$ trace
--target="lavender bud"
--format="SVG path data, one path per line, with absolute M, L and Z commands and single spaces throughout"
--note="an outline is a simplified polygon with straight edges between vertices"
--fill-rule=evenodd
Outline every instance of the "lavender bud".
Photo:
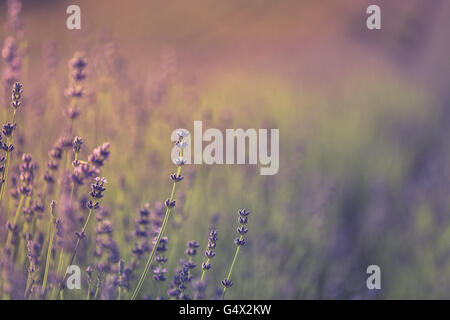
M 225 278 L 226 279 L 221 280 L 223 281 L 221 282 L 224 287 L 227 288 L 231 287 L 233 284 L 233 282 L 232 281 Z
M 246 229 L 243 225 L 237 228 L 237 232 L 241 235 L 245 235 L 248 231 L 247 227 Z
M 167 199 L 165 202 L 165 204 L 167 208 L 171 208 L 175 207 L 176 203 L 176 201 L 175 200 L 171 201 L 169 200 L 171 199 Z
M 206 270 L 205 271 L 210 269 L 211 268 L 211 264 L 209 263 L 203 262 L 202 265 L 202 270 Z
M 245 238 L 236 238 L 234 241 L 237 246 L 242 246 L 246 244 L 246 242 Z

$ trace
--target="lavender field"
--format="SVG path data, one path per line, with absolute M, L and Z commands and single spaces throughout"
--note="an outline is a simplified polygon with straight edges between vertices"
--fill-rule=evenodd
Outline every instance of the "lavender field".
M 357 0 L 155 1 L 117 0 L 80 1 L 0 0 L 0 113 L 1 133 L 0 148 L 0 299 L 38 300 L 225 299 L 450 299 L 450 60 L 450 2 L 442 0 L 377 1 L 382 9 L 382 30 L 366 29 L 366 9 L 370 2 Z M 201 121 L 204 128 L 224 133 L 230 129 L 279 129 L 279 164 L 275 174 L 261 175 L 262 162 L 250 164 L 252 148 L 246 145 L 246 164 L 186 164 L 197 140 L 204 151 L 209 142 L 195 130 L 194 121 Z M 81 30 L 68 30 L 66 8 L 74 3 L 81 8 Z M 381 290 L 367 288 L 367 266 L 378 265 L 381 271 Z M 268 149 L 275 150 L 273 140 Z

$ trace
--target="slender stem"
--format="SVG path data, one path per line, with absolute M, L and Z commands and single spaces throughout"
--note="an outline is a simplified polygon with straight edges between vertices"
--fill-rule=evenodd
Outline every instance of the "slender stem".
M 97 300 L 98 295 L 100 291 L 101 283 L 101 273 L 100 273 L 97 278 L 96 290 L 94 296 L 94 300 Z
M 33 267 L 33 262 L 30 262 L 30 264 L 27 277 L 26 288 L 24 293 L 24 297 L 26 298 L 28 294 L 31 283 L 31 271 Z
M 201 277 L 201 281 L 203 281 L 206 271 L 207 270 L 203 270 L 202 273 Z M 210 262 L 210 258 L 207 258 L 206 265 Z
M 6 186 L 10 160 L 10 151 L 7 151 L 6 153 L 5 168 L 2 177 L 2 183 L 0 193 L 0 201 L 2 201 Z M 7 140 L 7 145 L 9 145 L 9 137 Z
M 26 259 L 27 259 L 26 250 L 26 244 L 27 246 L 26 240 L 24 237 L 20 237 L 19 241 L 18 252 L 16 252 L 18 255 L 18 260 L 21 264 L 25 263 Z M 31 223 L 26 220 L 25 219 L 22 229 L 22 234 L 27 234 L 27 233 L 31 234 L 30 231 L 30 224 Z M 30 208 L 31 196 L 26 196 L 24 206 L 26 208 Z
M 158 234 L 156 241 L 153 247 L 150 255 L 146 263 L 144 270 L 132 295 L 131 300 L 135 300 L 141 289 L 146 277 L 158 247 L 161 239 L 164 233 L 171 212 L 171 208 L 167 205 L 165 216 L 159 233 Z M 169 200 L 171 203 L 174 199 L 176 182 L 174 181 L 171 192 Z M 181 164 L 177 170 L 177 177 L 181 172 Z M 182 149 L 180 149 L 180 157 L 182 157 Z
M 78 236 L 77 241 L 74 250 L 74 251 L 69 262 L 68 266 L 72 265 L 74 261 L 82 238 Z M 88 216 L 84 225 L 81 231 L 81 235 L 83 235 L 84 234 L 89 222 L 91 216 L 93 211 L 93 209 L 89 209 L 89 211 Z M 67 276 L 65 273 L 62 281 L 59 287 L 59 292 L 61 292 L 62 288 Z
M 72 183 L 70 197 L 70 203 L 72 203 L 73 196 L 75 187 L 75 183 L 73 180 Z M 75 152 L 74 160 L 77 161 L 78 159 L 78 152 Z
M 45 294 L 45 290 L 47 282 L 49 268 L 51 257 L 51 253 L 53 245 L 53 241 L 55 232 L 54 216 L 53 212 L 54 208 L 55 207 L 51 206 L 51 228 L 49 242 L 47 253 L 45 269 L 44 274 L 43 283 L 41 291 L 41 293 L 44 298 Z
M 227 276 L 227 281 L 229 281 L 231 277 L 234 266 L 237 259 L 238 254 L 241 246 L 237 246 L 235 254 L 230 268 L 229 272 Z M 223 293 L 223 297 L 225 297 L 225 292 L 226 294 L 227 287 L 224 287 Z M 242 236 L 241 235 L 240 240 L 242 240 Z
M 57 271 L 56 275 L 59 275 L 61 273 L 63 257 L 64 255 L 64 248 L 62 247 L 58 258 L 58 262 Z M 52 297 L 55 299 L 57 298 L 56 287 L 57 286 L 53 286 L 53 288 L 51 296 Z
M 23 203 L 24 199 L 24 195 L 22 194 L 21 194 L 18 206 L 16 210 L 15 215 L 13 221 L 13 227 L 17 224 L 19 216 Z M 8 235 L 7 242 L 7 246 L 10 245 L 12 245 L 12 231 L 10 231 Z
M 29 271 L 27 281 L 27 287 L 25 291 L 24 296 L 25 299 L 29 299 L 32 292 L 33 286 L 34 288 L 35 280 L 31 277 L 31 273 Z
M 11 155 L 10 156 L 11 151 L 7 151 L 6 153 L 5 168 L 3 172 L 2 179 L 2 184 L 0 188 L 0 203 L 3 199 L 6 187 L 8 175 L 10 161 Z M 9 145 L 12 143 L 13 139 L 13 132 L 12 132 L 10 137 L 7 138 L 7 142 L 6 143 L 9 149 Z M 15 122 L 16 113 L 17 109 L 14 109 L 13 115 L 11 124 Z
M 91 283 L 89 280 L 88 286 L 86 300 L 90 300 Z
M 144 281 L 149 270 L 150 266 L 160 242 L 161 239 L 166 227 L 169 215 L 170 215 L 171 210 L 167 207 L 163 223 L 160 231 L 157 237 L 157 239 L 153 247 L 150 255 L 148 259 L 147 260 L 143 273 L 142 273 L 140 278 L 131 298 L 131 300 L 135 300 L 138 294 L 142 287 Z M 173 189 L 171 190 L 174 190 L 174 186 Z M 175 182 L 174 185 L 175 187 Z

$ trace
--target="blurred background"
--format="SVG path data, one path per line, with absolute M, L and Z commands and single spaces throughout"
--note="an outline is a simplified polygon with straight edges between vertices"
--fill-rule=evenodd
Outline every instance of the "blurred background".
M 450 298 L 450 126 L 450 97 L 448 87 L 450 76 L 450 2 L 442 0 L 378 1 L 343 0 L 165 1 L 43 1 L 24 0 L 23 5 L 23 27 L 18 35 L 24 49 L 20 79 L 24 85 L 24 106 L 18 114 L 17 152 L 29 152 L 40 164 L 40 176 L 44 173 L 47 154 L 64 127 L 63 111 L 70 103 L 63 93 L 69 82 L 67 63 L 76 50 L 85 52 L 88 61 L 85 99 L 80 103 L 81 113 L 74 131 L 84 139 L 83 157 L 103 141 L 111 142 L 111 157 L 102 172 L 109 182 L 103 203 L 116 227 L 115 238 L 125 259 L 131 255 L 133 223 L 140 205 L 166 200 L 171 186 L 168 176 L 172 171 L 170 133 L 178 127 L 193 131 L 193 120 L 203 120 L 203 128 L 280 128 L 280 170 L 276 176 L 260 176 L 258 166 L 186 166 L 186 180 L 179 184 L 176 208 L 167 234 L 169 238 L 168 278 L 183 253 L 186 241 L 194 239 L 206 246 L 209 226 L 216 226 L 220 234 L 210 278 L 210 291 L 225 277 L 234 254 L 238 209 L 244 207 L 251 211 L 247 246 L 241 252 L 232 277 L 234 285 L 226 296 L 232 299 L 349 299 Z M 66 29 L 66 7 L 75 3 L 81 7 L 81 31 Z M 381 6 L 381 30 L 368 30 L 366 8 L 370 3 Z M 382 290 L 368 290 L 366 268 L 373 263 L 381 268 Z M 2 43 L 11 32 L 7 25 L 6 1 L 0 1 L 0 38 Z M 3 106 L 0 114 L 4 123 L 11 111 Z M 9 97 L 2 88 L 0 98 L 5 104 Z M 0 72 L 6 69 L 2 60 Z

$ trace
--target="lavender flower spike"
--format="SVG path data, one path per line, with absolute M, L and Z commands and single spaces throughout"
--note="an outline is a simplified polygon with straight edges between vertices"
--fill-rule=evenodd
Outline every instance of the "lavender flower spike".
M 135 300 L 137 297 L 142 287 L 155 255 L 160 242 L 164 234 L 165 229 L 167 225 L 171 211 L 175 206 L 176 202 L 174 198 L 175 196 L 175 189 L 177 182 L 182 181 L 181 174 L 181 168 L 186 162 L 183 158 L 183 148 L 187 147 L 187 142 L 183 139 L 188 136 L 188 132 L 185 130 L 180 130 L 178 133 L 178 138 L 175 144 L 179 147 L 179 156 L 177 162 L 177 171 L 171 177 L 173 182 L 172 189 L 170 196 L 165 202 L 166 207 L 166 211 L 163 223 L 159 231 L 155 242 L 142 274 L 132 295 L 130 300 Z
M 239 214 L 238 220 L 240 225 L 237 229 L 237 231 L 240 236 L 235 239 L 235 243 L 237 247 L 235 253 L 229 272 L 226 278 L 221 282 L 223 287 L 223 291 L 222 296 L 224 297 L 227 289 L 231 287 L 233 283 L 231 279 L 232 272 L 237 259 L 238 254 L 242 246 L 246 245 L 246 240 L 243 236 L 249 231 L 245 226 L 248 222 L 248 217 L 250 213 L 247 209 L 242 209 L 238 211 L 238 216 Z

